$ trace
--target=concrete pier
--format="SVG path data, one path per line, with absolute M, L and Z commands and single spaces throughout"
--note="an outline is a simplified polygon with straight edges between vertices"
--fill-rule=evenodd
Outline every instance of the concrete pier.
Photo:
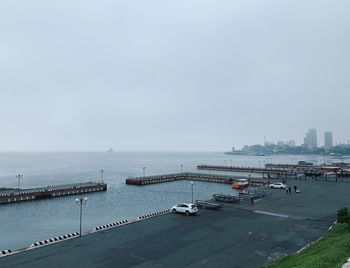
M 211 174 L 199 173 L 183 172 L 185 173 L 168 174 L 164 175 L 150 176 L 130 178 L 126 179 L 126 184 L 133 185 L 138 185 L 140 186 L 154 184 L 183 180 L 209 182 L 216 183 L 232 184 L 235 180 L 244 178 L 249 180 L 250 184 L 254 185 L 263 185 L 267 183 L 267 181 L 261 178 L 257 177 L 251 177 L 233 176 L 223 175 Z
M 7 204 L 17 202 L 26 201 L 37 200 L 56 197 L 60 197 L 69 195 L 84 194 L 94 192 L 103 191 L 107 190 L 107 183 L 83 182 L 85 183 L 78 183 L 58 185 L 50 185 L 46 187 L 28 189 L 10 190 L 0 191 L 0 204 Z
M 231 166 L 211 165 L 198 165 L 196 169 L 203 170 L 224 171 L 235 172 L 252 173 L 267 174 L 281 176 L 295 176 L 298 174 L 294 171 L 282 168 L 263 168 L 247 167 Z

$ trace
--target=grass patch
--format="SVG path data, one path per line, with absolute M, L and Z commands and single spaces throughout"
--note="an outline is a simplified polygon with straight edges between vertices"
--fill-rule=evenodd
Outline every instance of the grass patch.
M 350 227 L 346 224 L 342 224 L 338 223 L 328 232 L 324 236 L 321 240 L 307 248 L 302 253 L 290 256 L 285 257 L 266 266 L 269 268 L 300 267 L 305 267 L 310 268 L 314 267 L 320 268 L 341 267 L 346 261 L 350 256 Z

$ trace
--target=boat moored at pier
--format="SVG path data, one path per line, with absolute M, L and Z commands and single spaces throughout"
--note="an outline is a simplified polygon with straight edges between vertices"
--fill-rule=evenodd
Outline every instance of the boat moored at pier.
M 240 190 L 248 187 L 249 185 L 249 181 L 246 179 L 239 179 L 235 180 L 232 184 L 232 189 Z

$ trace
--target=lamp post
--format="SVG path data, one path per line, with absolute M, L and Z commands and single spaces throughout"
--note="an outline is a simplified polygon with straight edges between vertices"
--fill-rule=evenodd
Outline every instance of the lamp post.
M 225 160 L 225 166 L 227 166 L 227 160 L 225 158 L 224 162 Z
M 81 197 L 82 198 L 77 198 L 75 201 L 77 205 L 80 205 L 80 222 L 79 235 L 81 238 L 82 230 L 81 232 L 82 228 L 82 206 L 86 204 L 87 200 L 86 196 L 85 198 Z
M 180 165 L 181 171 L 182 174 L 183 172 L 183 164 Z
M 145 177 L 145 171 L 146 167 L 141 168 L 143 169 L 143 177 Z
M 193 187 L 194 183 L 195 182 L 191 181 L 191 202 L 193 205 Z
M 103 179 L 104 169 L 100 169 L 101 175 L 101 183 L 103 183 Z
M 23 177 L 23 175 L 19 174 L 20 175 L 16 175 L 16 177 L 18 180 L 18 186 L 17 188 L 19 191 L 20 187 L 20 181 Z

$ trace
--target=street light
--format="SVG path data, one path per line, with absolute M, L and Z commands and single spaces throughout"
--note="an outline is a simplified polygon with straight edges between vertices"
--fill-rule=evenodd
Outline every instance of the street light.
M 183 172 L 183 164 L 180 165 L 181 171 L 182 174 Z
M 194 183 L 195 182 L 191 181 L 191 200 L 192 202 L 191 203 L 193 204 L 193 187 Z
M 19 191 L 20 187 L 20 181 L 23 177 L 23 175 L 19 175 L 21 174 L 17 175 L 16 176 L 17 180 L 18 178 L 18 186 L 17 188 Z
M 104 169 L 102 169 L 100 170 L 101 174 L 101 183 L 103 183 L 103 177 Z
M 143 169 L 143 177 L 145 177 L 145 171 L 146 167 L 141 168 Z
M 227 166 L 227 160 L 225 158 L 224 162 L 225 160 L 225 166 Z
M 80 224 L 79 235 L 81 238 L 82 230 L 81 232 L 82 228 L 82 206 L 86 204 L 87 200 L 86 196 L 85 198 L 81 197 L 82 198 L 77 198 L 75 201 L 77 205 L 80 205 Z

